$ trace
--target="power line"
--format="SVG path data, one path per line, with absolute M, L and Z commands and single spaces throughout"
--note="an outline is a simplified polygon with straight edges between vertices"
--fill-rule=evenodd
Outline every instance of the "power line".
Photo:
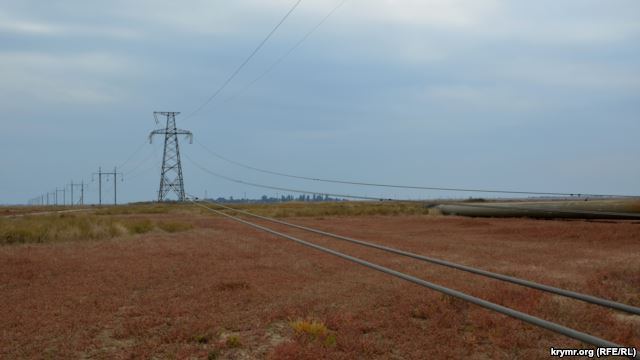
M 625 197 L 634 198 L 639 196 L 629 195 L 594 194 L 576 193 L 548 192 L 530 191 L 499 190 L 491 189 L 459 188 L 444 187 L 401 185 L 375 183 L 356 181 L 350 181 L 303 176 L 284 173 L 276 171 L 259 168 L 238 162 L 225 157 L 209 149 L 202 143 L 196 140 L 196 142 L 211 154 L 223 160 L 238 166 L 263 173 L 291 178 L 313 181 L 363 186 L 423 190 L 444 191 L 505 194 L 522 195 L 557 196 L 582 197 Z M 349 0 L 342 0 L 295 44 L 277 60 L 273 63 L 262 73 L 238 92 L 225 100 L 227 102 L 232 100 L 238 96 L 270 72 L 288 56 L 300 46 L 341 7 Z M 283 18 L 247 59 L 240 66 L 213 96 L 206 101 L 201 107 L 187 116 L 185 120 L 201 110 L 209 102 L 215 98 L 230 81 L 264 44 L 269 38 L 292 12 L 300 4 L 298 0 Z
M 203 201 L 215 204 L 222 208 L 263 220 L 295 228 L 309 232 L 368 247 L 427 262 L 448 267 L 482 276 L 504 281 L 523 286 L 575 299 L 634 314 L 640 315 L 640 308 L 617 302 L 608 300 L 585 294 L 546 285 L 527 280 L 500 274 L 432 257 L 425 256 L 377 244 L 361 240 L 355 239 L 308 227 L 299 225 L 268 217 L 255 214 L 251 212 L 227 206 L 215 201 L 206 199 Z
M 413 201 L 411 200 L 387 199 L 380 197 L 373 197 L 330 193 L 304 190 L 292 189 L 281 187 L 267 185 L 250 182 L 230 177 L 211 171 L 193 160 L 186 154 L 184 154 L 188 161 L 189 161 L 201 170 L 213 176 L 229 181 L 255 187 L 303 194 L 312 194 L 325 195 L 335 197 L 356 199 L 363 200 L 368 200 L 383 201 L 387 200 L 406 201 Z
M 351 181 L 302 176 L 269 170 L 248 165 L 225 157 L 211 150 L 196 139 L 196 143 L 202 147 L 208 152 L 217 158 L 238 166 L 255 171 L 278 176 L 297 179 L 320 182 L 353 185 L 375 187 L 421 190 L 445 191 L 460 192 L 487 193 L 522 195 L 557 196 L 582 197 L 607 197 L 630 198 L 636 198 L 639 196 L 629 195 L 616 195 L 596 194 L 574 193 L 548 192 L 503 190 L 489 189 L 457 188 L 443 187 L 421 186 L 387 184 Z
M 130 175 L 133 173 L 129 173 L 127 176 L 127 180 L 131 180 L 136 179 L 142 176 L 147 175 L 149 171 L 156 170 L 160 170 L 162 167 L 162 163 L 160 160 L 156 160 L 152 165 L 151 163 L 152 166 L 140 169 L 135 175 Z
M 141 166 L 146 164 L 152 157 L 156 158 L 156 150 L 152 145 L 151 150 L 151 151 L 143 160 L 138 163 L 130 170 L 125 172 L 125 176 L 126 174 L 128 178 L 131 178 L 131 174 L 135 173 Z
M 125 161 L 117 167 L 123 169 L 126 164 L 135 157 L 138 153 L 146 144 L 146 142 L 143 142 Z
M 152 170 L 157 170 L 161 171 L 162 167 L 162 160 L 158 158 L 157 154 L 156 153 L 156 149 L 153 150 L 151 154 L 153 156 L 154 160 L 153 165 L 152 163 L 150 167 L 148 167 L 141 169 L 137 169 L 134 171 L 129 172 L 128 177 L 129 180 L 134 179 L 136 179 L 144 175 L 148 172 Z M 137 174 L 132 176 L 131 174 L 135 172 L 137 172 Z
M 255 187 L 294 193 L 324 195 L 333 197 L 362 200 L 387 201 L 414 202 L 424 202 L 424 200 L 418 200 L 376 197 L 362 196 L 346 194 L 340 194 L 317 191 L 313 191 L 287 188 L 256 183 L 243 180 L 217 173 L 201 165 L 185 154 L 185 158 L 202 171 L 214 176 L 228 181 Z M 535 206 L 537 207 L 528 207 L 525 209 L 532 211 L 545 212 L 551 214 L 578 214 L 602 216 L 615 216 L 638 219 L 640 215 L 632 213 L 610 212 L 583 210 L 574 211 L 548 208 Z M 454 202 L 453 205 L 468 205 L 460 202 Z M 505 209 L 505 207 L 500 207 L 500 209 Z
M 208 207 L 189 199 L 196 205 L 222 216 L 246 225 L 289 240 L 297 243 L 335 256 L 346 260 L 378 271 L 424 287 L 482 307 L 490 310 L 525 322 L 598 347 L 621 347 L 621 346 L 607 340 L 563 326 L 559 324 L 536 317 L 486 300 L 412 276 L 341 252 L 309 242 L 299 238 L 273 230 L 273 229 L 260 225 L 245 220 Z
M 153 151 L 151 154 L 149 154 L 140 162 L 134 167 L 130 170 L 125 173 L 127 177 L 127 178 L 131 178 L 131 174 L 133 174 L 137 172 L 142 166 L 143 165 L 147 164 L 149 160 L 153 157 L 153 158 L 157 157 Z
M 285 53 L 268 67 L 268 68 L 253 80 L 245 85 L 241 90 L 226 99 L 225 102 L 226 104 L 236 98 L 243 93 L 260 80 L 268 74 L 276 67 L 286 58 L 298 48 L 316 31 L 340 8 L 349 0 L 343 0 L 333 8 L 313 27 L 295 44 Z
M 290 9 L 281 19 L 276 25 L 268 34 L 250 54 L 227 79 L 207 100 L 192 112 L 183 119 L 186 120 L 198 113 L 206 106 L 217 97 L 248 63 L 258 52 L 266 43 L 291 14 L 298 6 L 302 0 L 297 0 Z

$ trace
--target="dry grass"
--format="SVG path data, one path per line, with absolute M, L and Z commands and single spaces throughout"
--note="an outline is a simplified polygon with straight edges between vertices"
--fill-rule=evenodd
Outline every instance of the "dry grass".
M 92 240 L 116 237 L 127 232 L 123 224 L 111 219 L 100 219 L 90 215 L 52 215 L 4 219 L 0 219 L 0 244 L 4 245 L 30 243 L 41 243 L 67 241 L 82 240 Z
M 157 227 L 166 232 L 172 233 L 185 231 L 189 230 L 193 228 L 193 225 L 188 223 L 182 222 L 158 222 L 156 225 Z
M 87 213 L 71 213 L 67 214 L 32 216 L 9 218 L 0 218 L 0 245 L 24 244 L 29 243 L 44 243 L 108 239 L 129 234 L 142 234 L 152 231 L 157 228 L 163 231 L 171 233 L 185 231 L 191 229 L 192 225 L 187 223 L 160 221 L 152 221 L 148 219 L 120 217 L 108 217 Z
M 69 207 L 59 206 L 0 206 L 0 217 L 17 216 L 28 214 L 48 212 L 55 211 L 69 210 Z
M 280 218 L 291 217 L 313 217 L 336 216 L 360 216 L 383 215 L 399 216 L 400 215 L 424 215 L 430 212 L 422 203 L 416 202 L 358 202 L 350 201 L 348 202 L 328 202 L 316 203 L 294 202 L 271 204 L 256 204 L 234 205 L 232 207 L 253 212 L 260 215 Z M 215 207 L 215 204 L 207 204 L 211 207 Z
M 133 204 L 122 206 L 110 206 L 101 208 L 95 212 L 99 215 L 121 215 L 144 214 L 151 215 L 155 214 L 182 213 L 188 213 L 196 211 L 191 204 L 186 203 L 182 204 L 178 203 L 142 203 L 138 204 Z
M 315 338 L 323 338 L 327 336 L 329 331 L 325 324 L 321 322 L 313 320 L 298 320 L 291 322 L 291 326 L 296 332 L 309 335 Z
M 321 202 L 317 203 L 305 202 L 291 202 L 267 204 L 240 204 L 226 205 L 254 212 L 261 215 L 281 218 L 286 217 L 312 217 L 335 216 L 404 215 L 424 215 L 429 214 L 429 210 L 420 202 L 403 202 L 350 201 L 346 202 Z M 96 215 L 110 216 L 119 215 L 193 214 L 212 214 L 206 210 L 196 207 L 189 203 L 141 203 L 128 205 L 114 206 L 92 207 Z M 65 210 L 71 208 L 55 207 L 6 207 L 0 209 L 0 214 L 12 215 Z M 207 206 L 216 208 L 216 204 L 208 202 Z

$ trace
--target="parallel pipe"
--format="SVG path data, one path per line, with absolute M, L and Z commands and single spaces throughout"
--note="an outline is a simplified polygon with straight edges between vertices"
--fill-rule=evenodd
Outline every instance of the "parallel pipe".
M 380 265 L 339 252 L 274 230 L 242 219 L 208 207 L 191 200 L 195 204 L 208 210 L 241 223 L 252 227 L 287 239 L 303 245 L 341 258 L 378 271 L 404 280 L 442 293 L 474 304 L 528 323 L 598 347 L 610 347 L 621 348 L 622 346 L 607 340 L 573 329 L 500 305 L 478 298 L 462 292 L 429 282 L 407 274 L 402 273 Z M 640 359 L 640 357 L 631 357 L 635 359 Z
M 322 235 L 368 247 L 423 261 L 452 268 L 463 271 L 531 288 L 551 293 L 618 310 L 637 315 L 640 315 L 640 308 L 633 306 L 577 292 L 542 284 L 527 280 L 492 272 L 456 263 L 436 258 L 421 255 L 373 243 L 335 234 L 312 228 L 294 224 L 287 222 L 255 214 L 250 212 L 229 207 L 213 201 L 208 201 L 223 208 L 264 220 Z

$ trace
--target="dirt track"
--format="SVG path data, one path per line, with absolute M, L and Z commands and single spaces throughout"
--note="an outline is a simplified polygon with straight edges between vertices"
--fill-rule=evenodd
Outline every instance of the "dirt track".
M 571 348 L 588 346 L 366 269 L 226 220 L 206 215 L 180 215 L 156 214 L 149 217 L 166 217 L 195 224 L 194 230 L 172 234 L 161 231 L 100 241 L 0 247 L 0 358 L 215 358 L 244 359 L 257 358 L 290 359 L 341 358 L 419 359 L 428 358 L 549 358 L 549 347 Z M 513 219 L 477 219 L 418 216 L 365 216 L 357 217 L 294 218 L 289 221 L 453 261 L 640 306 L 640 224 L 573 221 L 544 221 Z M 640 348 L 640 318 L 479 277 L 325 239 L 297 231 L 287 232 L 432 281 L 614 341 Z M 297 318 L 324 322 L 335 341 L 294 332 L 289 323 Z M 240 343 L 229 342 L 231 336 Z

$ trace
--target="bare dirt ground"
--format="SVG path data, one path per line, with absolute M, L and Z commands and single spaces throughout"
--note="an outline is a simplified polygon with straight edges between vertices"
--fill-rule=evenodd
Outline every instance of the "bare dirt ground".
M 549 348 L 593 348 L 587 345 L 425 289 L 222 218 L 195 211 L 174 213 L 101 215 L 122 218 L 147 218 L 155 222 L 170 221 L 192 224 L 185 231 L 169 232 L 156 228 L 146 233 L 119 235 L 109 239 L 0 246 L 0 359 L 119 359 L 142 358 L 165 359 L 354 359 L 358 358 L 391 359 L 463 358 L 480 359 L 549 358 Z M 365 215 L 361 216 L 292 217 L 288 221 L 407 250 L 640 306 L 640 224 L 626 222 L 600 222 L 512 219 L 480 219 L 418 215 Z M 292 230 L 286 232 L 404 272 L 622 344 L 640 348 L 640 318 L 441 267 Z M 299 320 L 320 326 L 321 331 L 297 331 L 292 324 Z M 283 231 L 284 227 L 264 224 Z

